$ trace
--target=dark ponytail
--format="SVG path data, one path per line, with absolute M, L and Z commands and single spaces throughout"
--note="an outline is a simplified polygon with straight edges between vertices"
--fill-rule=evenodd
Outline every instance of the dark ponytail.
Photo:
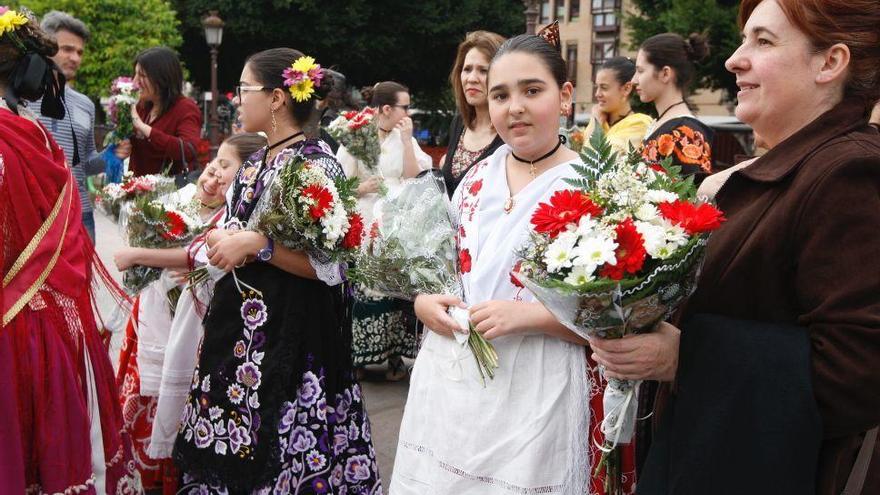
M 675 72 L 675 84 L 677 88 L 685 92 L 693 80 L 696 72 L 695 63 L 702 61 L 709 55 L 709 47 L 706 36 L 702 34 L 693 33 L 686 39 L 675 33 L 662 33 L 649 38 L 643 42 L 640 48 L 644 53 L 648 62 L 658 70 L 668 66 Z

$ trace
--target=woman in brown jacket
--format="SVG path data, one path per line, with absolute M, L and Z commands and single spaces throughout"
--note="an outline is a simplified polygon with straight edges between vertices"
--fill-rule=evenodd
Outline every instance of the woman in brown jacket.
M 875 0 L 743 0 L 740 13 L 744 42 L 725 64 L 736 75 L 739 88 L 736 116 L 753 127 L 771 151 L 730 176 L 715 198 L 729 220 L 711 238 L 698 288 L 675 325 L 661 324 L 654 333 L 610 341 L 591 341 L 596 360 L 607 367 L 610 376 L 671 382 L 653 445 L 637 486 L 639 494 L 880 494 L 880 450 L 870 442 L 880 419 L 880 142 L 877 130 L 867 125 L 870 108 L 880 95 L 880 4 Z

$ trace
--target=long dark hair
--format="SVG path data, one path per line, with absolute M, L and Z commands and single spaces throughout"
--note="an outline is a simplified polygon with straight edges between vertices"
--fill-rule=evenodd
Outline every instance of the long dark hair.
M 284 84 L 284 70 L 291 67 L 296 60 L 303 56 L 303 53 L 295 49 L 282 47 L 265 50 L 254 54 L 247 58 L 246 63 L 262 85 L 267 88 L 280 89 L 286 94 L 286 105 L 295 122 L 301 127 L 307 126 L 316 108 L 315 99 L 324 99 L 334 85 L 332 77 L 325 77 L 321 82 L 320 88 L 316 86 L 314 96 L 303 102 L 295 101 Z
M 398 93 L 404 92 L 409 94 L 409 89 L 402 84 L 392 81 L 384 81 L 376 84 L 373 87 L 362 90 L 362 96 L 369 105 L 373 107 L 380 108 L 385 105 L 393 105 L 397 104 L 398 98 Z
M 656 69 L 660 70 L 667 66 L 675 72 L 675 84 L 678 89 L 685 93 L 693 80 L 696 72 L 695 63 L 701 61 L 709 55 L 709 46 L 705 35 L 696 33 L 691 34 L 687 39 L 676 33 L 664 33 L 650 37 L 641 44 L 640 48 L 644 53 L 648 62 L 652 64 Z
M 134 64 L 139 65 L 159 97 L 159 115 L 164 114 L 177 100 L 182 95 L 183 79 L 183 74 L 179 58 L 174 51 L 166 47 L 159 46 L 146 49 L 142 51 L 136 56 Z

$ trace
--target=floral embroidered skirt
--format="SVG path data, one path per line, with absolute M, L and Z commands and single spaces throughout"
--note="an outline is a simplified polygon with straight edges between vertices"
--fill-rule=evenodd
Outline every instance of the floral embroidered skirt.
M 175 446 L 175 459 L 184 473 L 182 493 L 290 493 L 381 494 L 382 487 L 361 390 L 353 378 L 345 296 L 341 287 L 329 287 L 321 282 L 299 278 L 268 265 L 255 263 L 235 270 L 238 280 L 256 288 L 259 292 L 240 293 L 231 274 L 218 281 L 205 322 L 205 334 L 194 385 L 184 411 L 183 424 Z
M 379 296 L 372 292 L 356 287 L 353 307 L 352 348 L 354 367 L 362 367 L 369 364 L 381 364 L 390 358 L 403 357 L 415 358 L 418 348 L 418 343 L 415 320 L 411 303 L 397 299 Z

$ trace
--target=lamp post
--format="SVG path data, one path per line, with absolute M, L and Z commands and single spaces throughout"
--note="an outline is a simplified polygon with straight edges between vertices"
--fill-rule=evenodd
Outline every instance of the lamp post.
M 209 137 L 211 145 L 211 150 L 212 158 L 216 153 L 219 143 L 218 129 L 219 125 L 217 110 L 218 90 L 217 74 L 218 60 L 218 50 L 222 40 L 224 22 L 218 15 L 217 11 L 212 10 L 202 20 L 202 25 L 204 29 L 206 41 L 210 49 L 211 59 L 211 95 Z
M 522 0 L 526 8 L 524 12 L 526 19 L 526 34 L 535 34 L 536 32 L 537 23 L 539 12 L 539 0 Z

